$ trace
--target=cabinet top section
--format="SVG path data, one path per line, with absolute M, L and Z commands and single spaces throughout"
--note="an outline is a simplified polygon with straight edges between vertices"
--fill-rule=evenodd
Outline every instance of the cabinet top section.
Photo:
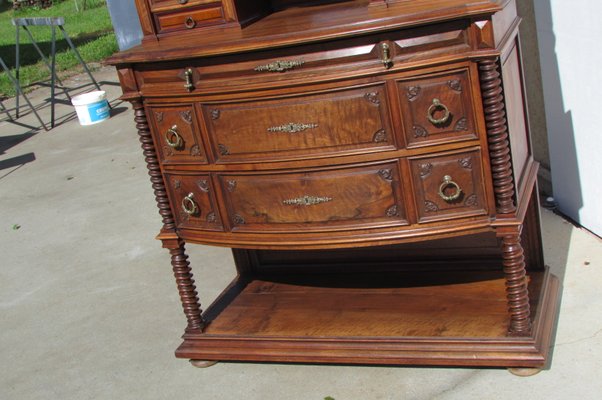
M 487 17 L 503 9 L 511 0 L 400 0 L 393 1 L 351 0 L 325 4 L 291 7 L 270 13 L 242 28 L 229 26 L 201 30 L 197 29 L 179 32 L 161 37 L 153 36 L 145 38 L 142 44 L 127 51 L 116 54 L 106 61 L 111 65 L 121 64 L 164 61 L 224 55 L 317 42 L 419 26 L 464 18 L 474 18 Z

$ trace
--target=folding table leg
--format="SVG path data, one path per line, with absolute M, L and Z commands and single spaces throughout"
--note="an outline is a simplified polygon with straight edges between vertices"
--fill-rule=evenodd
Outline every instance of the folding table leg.
M 51 128 L 54 128 L 55 122 L 55 91 L 56 69 L 56 30 L 54 25 L 52 25 L 51 32 L 52 32 L 51 37 L 51 101 Z
M 52 68 L 50 62 L 41 50 L 27 26 L 23 24 L 23 28 L 28 35 L 31 42 L 34 47 L 40 56 L 50 72 L 52 72 Z M 56 80 L 62 88 L 65 95 L 71 102 L 71 97 L 68 90 L 60 79 L 57 74 Z
M 16 45 L 15 52 L 15 75 L 16 83 L 15 87 L 20 89 L 20 31 L 18 25 L 16 28 L 16 34 L 15 41 Z M 17 89 L 16 104 L 16 119 L 19 119 L 20 103 L 19 94 Z
M 0 58 L 0 65 L 4 70 L 9 79 L 14 85 L 17 91 L 17 98 L 21 94 L 33 112 L 44 129 L 47 131 L 49 130 L 34 107 L 20 87 L 19 83 L 13 76 L 10 72 L 7 66 L 4 62 L 2 58 Z

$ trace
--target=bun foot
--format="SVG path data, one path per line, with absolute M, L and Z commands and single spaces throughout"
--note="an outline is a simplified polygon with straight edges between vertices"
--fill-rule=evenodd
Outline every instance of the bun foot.
M 218 361 L 197 360 L 192 360 L 191 358 L 190 362 L 194 367 L 201 368 L 207 368 L 212 366 L 216 364 Z
M 512 374 L 521 377 L 529 377 L 538 374 L 543 369 L 539 368 L 508 368 L 508 371 Z

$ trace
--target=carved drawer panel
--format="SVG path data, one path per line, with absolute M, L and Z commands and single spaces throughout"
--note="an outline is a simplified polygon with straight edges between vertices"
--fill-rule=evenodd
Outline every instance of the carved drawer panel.
M 212 186 L 210 176 L 206 175 L 187 175 L 166 173 L 165 179 L 173 212 L 176 222 L 178 228 L 188 228 L 219 231 L 223 230 L 221 221 L 215 199 L 215 193 Z
M 339 153 L 354 153 L 370 151 L 395 149 L 395 139 L 391 128 L 385 88 L 383 84 L 355 89 L 346 89 L 333 92 L 272 100 L 211 105 L 203 105 L 203 110 L 217 160 L 225 162 L 258 159 L 284 159 L 299 156 L 305 157 Z
M 148 113 L 153 126 L 153 131 L 161 160 L 165 163 L 207 163 L 207 159 L 205 153 L 201 140 L 198 134 L 199 129 L 194 110 L 190 104 L 180 106 L 150 107 Z
M 444 155 L 415 158 L 410 159 L 411 172 L 415 194 L 416 207 L 418 212 L 419 222 L 428 222 L 443 219 L 464 217 L 474 215 L 481 215 L 487 213 L 487 207 L 481 165 L 481 154 L 479 150 L 474 151 Z
M 429 76 L 419 79 L 398 81 L 398 85 L 405 133 L 408 147 L 415 147 L 453 141 L 477 139 L 471 96 L 471 88 L 468 71 L 455 72 L 457 73 Z
M 320 230 L 325 231 L 331 230 L 400 225 L 406 224 L 406 213 L 402 198 L 402 187 L 397 161 L 375 165 L 353 167 L 341 169 L 317 170 L 297 173 L 222 175 L 220 179 L 230 220 L 234 230 L 259 232 L 278 231 Z
M 177 31 L 193 29 L 199 27 L 223 23 L 226 21 L 223 8 L 221 3 L 217 2 L 184 9 L 180 11 L 171 11 L 163 13 L 155 13 L 155 21 L 158 33 L 164 33 L 173 31 Z

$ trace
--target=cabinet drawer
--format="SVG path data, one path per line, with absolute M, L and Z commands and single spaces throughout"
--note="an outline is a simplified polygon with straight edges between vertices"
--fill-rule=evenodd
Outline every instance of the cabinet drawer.
M 223 231 L 220 215 L 216 206 L 215 195 L 209 175 L 189 175 L 166 173 L 165 180 L 169 193 L 170 200 L 177 227 L 218 231 Z
M 202 4 L 215 2 L 215 0 L 149 0 L 151 9 L 153 11 L 159 11 L 167 9 L 183 9 L 188 7 L 197 5 Z
M 481 164 L 481 154 L 478 149 L 470 152 L 415 158 L 411 158 L 410 163 L 419 222 L 428 222 L 437 220 L 487 214 L 487 206 Z
M 188 30 L 207 25 L 211 25 L 225 22 L 224 10 L 220 2 L 216 3 L 211 3 L 204 5 L 182 9 L 181 11 L 173 10 L 163 13 L 159 12 L 154 15 L 158 33 L 164 33 L 173 31 Z
M 198 136 L 199 128 L 194 109 L 192 105 L 180 105 L 176 106 L 154 106 L 150 107 L 148 112 L 152 125 L 158 152 L 160 156 L 161 161 L 166 164 L 173 163 L 207 163 L 206 155 L 199 134 Z
M 417 29 L 398 31 L 324 43 L 295 46 L 236 54 L 223 54 L 203 57 L 187 61 L 186 66 L 179 62 L 138 64 L 136 73 L 140 90 L 146 95 L 168 95 L 194 93 L 223 93 L 247 91 L 251 89 L 266 87 L 299 85 L 331 79 L 351 78 L 367 74 L 371 75 L 392 71 L 402 66 L 405 60 L 416 60 L 431 55 L 469 47 L 466 22 L 457 21 L 438 25 L 427 29 Z M 186 85 L 185 70 L 191 69 L 192 87 Z M 184 24 L 185 20 L 175 20 L 174 25 Z M 388 46 L 388 56 L 383 48 L 383 44 Z
M 338 153 L 348 154 L 353 153 L 395 149 L 395 139 L 391 126 L 384 84 L 353 89 L 346 89 L 333 92 L 272 100 L 212 105 L 208 104 L 202 105 L 216 159 L 223 162 L 262 159 L 278 160 L 294 157 L 310 157 Z
M 471 92 L 471 84 L 468 70 L 458 72 L 426 76 L 420 79 L 414 79 L 399 81 L 397 86 L 401 100 L 401 108 L 408 147 L 416 147 L 447 142 L 476 139 L 477 135 L 475 130 L 474 115 Z
M 400 225 L 406 224 L 406 213 L 402 198 L 402 187 L 397 161 L 375 165 L 351 167 L 343 169 L 317 170 L 294 173 L 268 174 L 222 175 L 220 179 L 230 220 L 234 230 L 262 232 L 279 231 L 320 230 L 324 231 L 343 229 Z

